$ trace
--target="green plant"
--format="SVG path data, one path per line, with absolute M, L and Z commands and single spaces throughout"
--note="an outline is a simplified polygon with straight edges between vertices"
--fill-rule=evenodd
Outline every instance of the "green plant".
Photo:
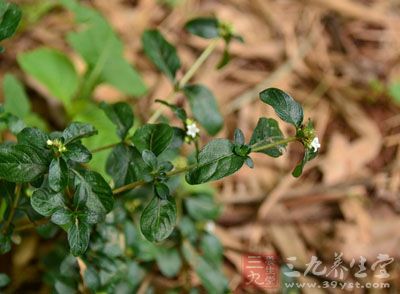
M 70 34 L 68 40 L 87 63 L 87 70 L 83 76 L 78 76 L 71 61 L 62 53 L 44 48 L 18 56 L 22 68 L 44 85 L 51 94 L 62 102 L 73 120 L 61 131 L 46 132 L 38 128 L 23 125 L 17 128 L 7 119 L 2 120 L 16 136 L 16 142 L 5 142 L 0 145 L 0 188 L 2 197 L 0 204 L 0 253 L 11 251 L 13 236 L 33 227 L 46 239 L 65 233 L 70 248 L 61 243 L 43 262 L 46 267 L 46 276 L 57 292 L 75 292 L 79 284 L 94 292 L 134 292 L 146 274 L 153 271 L 155 264 L 163 276 L 173 278 L 181 274 L 188 275 L 190 268 L 196 272 L 206 290 L 211 293 L 227 292 L 228 282 L 221 271 L 223 252 L 222 245 L 212 232 L 212 222 L 218 218 L 220 209 L 214 200 L 212 189 L 207 183 L 227 177 L 246 165 L 253 169 L 252 153 L 256 152 L 275 157 L 281 156 L 289 143 L 297 141 L 305 146 L 305 157 L 293 171 L 294 177 L 301 174 L 305 163 L 318 155 L 319 144 L 311 121 L 304 123 L 302 106 L 280 89 L 270 88 L 260 93 L 261 101 L 273 107 L 279 118 L 294 126 L 295 136 L 284 137 L 276 120 L 261 117 L 249 141 L 240 129 L 235 130 L 233 139 L 211 139 L 202 147 L 199 134 L 203 129 L 213 137 L 223 128 L 223 120 L 212 92 L 204 85 L 188 83 L 222 38 L 227 46 L 232 39 L 242 39 L 234 34 L 231 27 L 212 18 L 202 18 L 189 21 L 186 26 L 188 31 L 201 37 L 212 39 L 210 44 L 181 79 L 177 79 L 177 71 L 181 69 L 181 63 L 175 47 L 166 40 L 158 30 L 146 30 L 142 36 L 143 50 L 150 60 L 172 83 L 173 90 L 165 100 L 157 100 L 159 107 L 146 123 L 138 122 L 129 103 L 121 102 L 109 104 L 103 102 L 96 106 L 90 98 L 96 86 L 103 82 L 110 83 L 128 95 L 139 96 L 145 92 L 146 88 L 134 70 L 122 57 L 122 44 L 102 17 L 97 13 L 72 1 L 64 0 L 63 4 L 76 13 L 79 20 L 91 24 L 83 31 Z M 115 142 L 103 139 L 103 145 L 94 146 L 86 140 L 108 131 L 87 122 L 82 114 L 88 108 L 95 113 L 103 112 L 113 127 Z M 94 154 L 102 153 L 110 149 L 103 166 L 96 171 L 89 166 Z M 180 126 L 174 126 L 160 115 L 165 108 L 170 109 L 180 121 Z M 179 91 L 187 98 L 188 110 L 173 103 L 174 97 Z M 187 157 L 180 154 L 184 145 L 193 146 L 191 154 Z M 219 67 L 229 62 L 227 47 Z M 191 290 L 189 284 L 181 283 L 177 290 Z M 0 287 L 8 282 L 7 277 L 0 276 Z M 14 82 L 5 86 L 6 92 L 16 87 Z M 3 112 L 2 117 L 12 116 L 18 121 L 15 114 Z M 25 107 L 21 112 L 27 115 L 31 112 Z M 50 258 L 60 261 L 56 267 Z M 58 83 L 61 75 L 64 83 Z M 79 106 L 75 109 L 71 101 Z

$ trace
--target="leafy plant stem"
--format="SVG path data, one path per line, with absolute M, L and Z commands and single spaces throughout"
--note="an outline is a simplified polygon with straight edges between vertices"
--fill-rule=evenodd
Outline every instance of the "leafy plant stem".
M 17 184 L 15 188 L 15 195 L 14 200 L 12 204 L 11 209 L 2 231 L 3 234 L 6 234 L 9 227 L 13 219 L 17 208 L 19 203 L 21 192 L 21 184 Z
M 216 47 L 220 39 L 218 37 L 210 42 L 210 43 L 203 52 L 194 63 L 191 67 L 182 78 L 179 83 L 179 88 L 183 88 L 198 70 L 205 61 L 209 57 Z
M 118 142 L 116 143 L 115 143 L 107 145 L 100 147 L 90 150 L 91 153 L 95 153 L 100 152 L 104 150 L 106 150 L 114 147 L 121 143 L 122 142 Z
M 289 137 L 275 142 L 263 145 L 258 146 L 254 148 L 252 148 L 252 152 L 264 151 L 265 150 L 273 148 L 277 146 L 291 142 L 295 141 L 298 139 L 295 137 Z M 133 182 L 115 189 L 113 190 L 113 194 L 115 195 L 129 190 L 134 189 L 143 185 L 147 183 L 143 180 Z M 176 175 L 182 173 L 186 172 L 198 166 L 197 162 L 196 164 L 189 165 L 177 168 L 174 170 L 167 173 L 166 176 L 168 178 Z
M 273 148 L 277 146 L 289 143 L 297 140 L 297 138 L 295 137 L 289 137 L 284 139 L 283 139 L 269 144 L 257 146 L 258 145 L 258 144 L 253 145 L 251 149 L 252 152 L 257 152 L 262 151 Z M 256 146 L 257 147 L 253 147 L 254 146 Z
M 207 59 L 215 49 L 217 47 L 218 41 L 221 39 L 217 38 L 213 39 L 185 74 L 179 82 L 179 86 L 170 93 L 165 100 L 166 102 L 170 102 L 178 91 L 183 88 L 199 69 L 201 66 Z M 160 105 L 158 108 L 150 118 L 147 123 L 153 123 L 159 118 L 162 113 L 162 109 Z

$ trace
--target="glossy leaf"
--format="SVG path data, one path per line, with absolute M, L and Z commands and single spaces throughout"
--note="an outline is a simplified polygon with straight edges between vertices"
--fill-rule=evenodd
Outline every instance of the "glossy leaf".
M 121 139 L 125 139 L 130 129 L 133 125 L 134 118 L 132 109 L 129 104 L 122 102 L 118 102 L 114 104 L 109 104 L 102 102 L 100 106 L 106 114 L 109 119 L 116 125 L 117 129 L 117 134 Z
M 170 193 L 169 189 L 167 185 L 163 183 L 155 183 L 154 187 L 155 191 L 155 193 L 159 198 L 163 199 L 167 199 L 170 194 Z
M 90 124 L 79 122 L 72 122 L 72 123 L 68 125 L 66 129 L 63 131 L 62 136 L 65 145 L 77 140 L 95 135 L 98 131 Z
M 55 192 L 45 188 L 41 188 L 34 191 L 30 200 L 31 204 L 35 211 L 44 216 L 48 217 L 52 215 L 57 209 L 64 206 L 64 201 L 63 194 Z
M 137 149 L 141 152 L 147 149 L 153 152 L 157 156 L 169 146 L 173 138 L 174 132 L 170 126 L 166 124 L 146 124 L 139 128 L 135 133 L 132 140 Z
M 141 230 L 146 239 L 152 242 L 158 242 L 163 240 L 167 238 L 172 232 L 175 226 L 176 222 L 176 207 L 175 203 L 173 199 L 160 199 L 159 197 L 155 196 L 145 208 L 142 213 L 140 223 Z
M 103 214 L 107 213 L 112 210 L 114 204 L 114 200 L 111 188 L 108 184 L 100 174 L 96 172 L 87 170 L 79 171 L 80 176 L 75 176 L 75 185 L 80 198 L 82 199 L 86 199 L 86 205 L 88 209 L 95 212 L 99 214 Z
M 264 145 L 276 142 L 282 140 L 284 137 L 279 127 L 278 123 L 274 119 L 260 118 L 250 140 L 251 147 L 256 147 L 260 145 Z M 257 152 L 263 153 L 273 157 L 278 157 L 282 155 L 285 148 L 287 144 L 281 144 L 281 145 L 271 148 Z
M 150 167 L 152 171 L 156 170 L 158 166 L 158 163 L 157 158 L 154 153 L 149 150 L 144 150 L 142 153 L 142 158 L 146 165 Z
M 234 143 L 238 145 L 241 145 L 245 144 L 245 138 L 243 133 L 240 129 L 236 128 L 234 132 Z
M 74 67 L 74 66 L 67 56 L 60 52 L 53 49 L 45 48 L 41 48 L 33 51 L 21 54 L 18 58 L 18 61 L 23 70 L 34 78 L 47 88 L 51 95 L 63 102 L 66 106 L 70 102 L 78 87 L 78 76 Z
M 304 167 L 307 162 L 313 159 L 317 156 L 318 152 L 314 152 L 313 150 L 307 148 L 306 147 L 304 156 L 302 160 L 296 167 L 293 171 L 292 174 L 294 177 L 298 177 L 302 174 L 303 170 Z
M 82 143 L 78 142 L 68 143 L 67 149 L 62 155 L 65 159 L 80 163 L 86 163 L 90 161 L 92 157 L 92 155 L 90 152 Z
M 7 3 L 2 0 L 0 3 L 0 41 L 1 41 L 14 35 L 15 31 L 16 31 L 22 16 L 22 12 L 21 10 L 16 4 L 12 3 Z
M 198 157 L 199 161 L 197 166 L 189 171 L 186 176 L 186 181 L 190 184 L 199 184 L 223 178 L 232 174 L 241 168 L 247 157 L 238 156 L 233 152 L 234 146 L 229 140 L 223 139 L 216 139 L 207 144 L 200 152 Z
M 89 244 L 90 236 L 90 228 L 89 224 L 86 223 L 81 221 L 80 219 L 76 218 L 74 222 L 68 229 L 68 240 L 70 247 L 71 252 L 74 256 L 78 256 L 82 255 L 86 251 Z
M 178 106 L 174 104 L 168 103 L 168 102 L 163 100 L 157 99 L 156 102 L 160 103 L 170 108 L 181 121 L 185 123 L 185 122 L 187 118 L 187 114 L 184 108 Z
M 63 159 L 61 158 L 54 158 L 51 162 L 49 168 L 49 174 L 48 178 L 49 182 L 49 187 L 53 190 L 57 192 L 61 191 L 61 190 L 67 186 L 68 182 L 68 169 L 67 165 Z
M 219 29 L 219 23 L 218 19 L 210 17 L 198 17 L 200 18 L 196 18 L 189 21 L 185 24 L 185 29 L 191 33 L 198 36 L 203 38 L 210 39 L 219 37 L 220 30 Z
M 49 163 L 47 157 L 49 155 L 33 147 L 26 145 L 0 145 L 0 178 L 12 182 L 24 183 L 33 181 L 42 175 L 47 171 Z
M 26 145 L 32 145 L 39 148 L 44 148 L 47 146 L 46 141 L 48 140 L 48 136 L 44 132 L 37 128 L 33 128 L 27 127 L 29 128 L 25 128 L 20 132 L 18 133 L 17 138 L 19 144 Z
M 142 38 L 142 42 L 145 53 L 150 60 L 154 63 L 156 67 L 166 75 L 171 81 L 175 81 L 176 73 L 181 66 L 179 58 L 177 54 L 176 48 L 166 40 L 158 30 L 148 30 L 143 33 Z
M 136 176 L 135 170 L 135 166 L 139 166 L 141 160 L 141 156 L 137 149 L 131 146 L 127 146 L 124 144 L 120 144 L 115 146 L 112 151 L 108 158 L 106 165 L 106 170 L 109 175 L 114 179 L 115 187 L 119 187 L 126 184 L 139 180 Z M 139 171 L 143 169 L 139 167 Z
M 51 217 L 51 221 L 55 224 L 62 226 L 69 224 L 72 222 L 72 214 L 70 210 L 66 208 L 62 207 L 60 208 L 59 208 L 53 213 Z
M 186 85 L 183 90 L 189 101 L 190 106 L 194 117 L 206 130 L 210 135 L 214 135 L 220 131 L 223 125 L 223 118 L 219 110 L 216 100 L 214 96 L 209 89 L 202 85 Z
M 272 106 L 279 117 L 286 122 L 290 123 L 296 127 L 300 127 L 303 121 L 303 111 L 302 106 L 289 95 L 283 91 L 279 89 L 275 88 L 270 88 L 265 90 L 260 93 L 260 98 L 263 102 Z

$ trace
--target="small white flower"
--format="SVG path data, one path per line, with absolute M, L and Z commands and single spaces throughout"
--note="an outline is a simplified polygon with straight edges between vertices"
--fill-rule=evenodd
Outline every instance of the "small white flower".
M 318 137 L 314 137 L 313 141 L 311 143 L 311 145 L 310 145 L 313 150 L 313 152 L 317 152 L 321 146 L 319 141 Z
M 47 143 L 48 146 L 52 146 L 53 145 L 53 141 L 49 139 L 48 139 L 46 143 Z
M 205 225 L 205 230 L 210 233 L 213 233 L 215 230 L 215 223 L 211 221 L 208 221 Z
M 192 123 L 187 125 L 187 130 L 186 134 L 191 137 L 194 138 L 195 138 L 200 131 L 198 127 L 197 127 L 195 123 Z

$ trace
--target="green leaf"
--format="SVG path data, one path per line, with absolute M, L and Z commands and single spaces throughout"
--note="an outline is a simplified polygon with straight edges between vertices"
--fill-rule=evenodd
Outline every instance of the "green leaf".
M 155 195 L 150 202 L 144 209 L 141 216 L 140 223 L 141 230 L 146 239 L 152 242 L 156 241 L 157 242 L 161 241 L 167 238 L 172 232 L 176 223 L 176 205 L 173 199 L 161 199 Z
M 71 253 L 75 256 L 79 256 L 85 253 L 89 244 L 90 236 L 90 228 L 89 224 L 85 223 L 80 220 L 82 219 L 76 218 L 74 223 L 68 228 L 68 240 L 70 247 Z
M 9 276 L 3 273 L 0 273 L 0 288 L 7 286 L 10 282 L 11 281 L 9 277 L 7 277 Z
M 111 211 L 114 204 L 114 200 L 111 188 L 108 184 L 99 173 L 92 171 L 86 170 L 82 170 L 75 178 L 75 185 L 77 189 L 77 193 L 80 194 L 78 198 L 86 199 L 86 205 L 88 209 L 95 212 L 99 214 L 105 214 Z
M 170 108 L 180 120 L 181 120 L 184 124 L 187 118 L 187 114 L 185 110 L 185 109 L 182 108 L 174 104 L 169 103 L 166 101 L 158 99 L 155 100 L 155 101 L 164 105 Z
M 155 193 L 159 198 L 164 199 L 168 199 L 166 198 L 170 195 L 170 191 L 167 185 L 163 183 L 155 183 L 154 185 L 155 191 Z
M 23 120 L 16 116 L 12 114 L 8 113 L 1 113 L 0 111 L 0 123 L 4 123 L 10 130 L 14 135 L 18 134 L 20 131 L 26 127 L 26 125 Z
M 67 38 L 70 45 L 82 56 L 89 66 L 88 74 L 93 81 L 86 81 L 94 84 L 88 85 L 90 92 L 97 85 L 101 83 L 106 83 L 111 85 L 126 94 L 137 97 L 146 94 L 147 88 L 137 72 L 123 57 L 123 44 L 112 28 L 102 16 L 96 11 L 88 8 L 82 5 L 75 4 L 73 10 L 81 21 L 85 22 L 87 29 L 81 31 L 68 34 Z
M 9 252 L 11 249 L 11 240 L 10 236 L 2 235 L 4 234 L 0 233 L 0 255 L 2 255 Z
M 127 135 L 130 129 L 133 125 L 134 118 L 133 114 L 132 109 L 129 104 L 123 102 L 119 102 L 114 104 L 109 104 L 102 102 L 100 106 L 106 114 L 109 119 L 117 126 L 117 133 L 119 137 L 123 140 Z
M 48 158 L 49 154 L 28 145 L 0 145 L 0 178 L 12 182 L 23 183 L 30 182 L 38 178 L 47 172 L 49 163 Z
M 65 208 L 61 207 L 62 208 L 59 208 L 53 213 L 51 217 L 51 221 L 55 224 L 62 226 L 66 225 L 71 224 L 72 220 L 72 215 L 71 211 Z
M 198 221 L 214 220 L 218 217 L 220 212 L 220 208 L 214 200 L 211 194 L 195 194 L 190 197 L 186 198 L 184 203 L 189 215 L 195 220 Z
M 205 234 L 202 238 L 200 243 L 200 247 L 203 253 L 204 258 L 211 264 L 216 266 L 218 267 L 221 263 L 223 256 L 223 248 L 221 242 L 214 235 L 210 234 Z
M 143 95 L 147 92 L 147 88 L 138 72 L 121 56 L 115 56 L 115 57 L 108 59 L 103 69 L 100 79 L 103 82 L 112 85 L 123 93 L 129 95 L 136 97 L 139 97 Z
M 185 29 L 191 33 L 195 35 L 203 38 L 210 39 L 219 37 L 220 32 L 218 19 L 210 17 L 198 17 L 200 18 L 196 18 L 189 21 L 185 24 Z
M 182 248 L 183 254 L 186 260 L 189 264 L 193 270 L 195 270 L 203 285 L 207 291 L 207 293 L 213 293 L 217 294 L 222 293 L 228 293 L 228 282 L 226 278 L 217 268 L 206 261 L 203 257 L 199 255 L 188 241 L 184 241 Z
M 84 111 L 79 111 L 78 115 L 75 118 L 75 120 L 84 122 L 92 124 L 96 129 L 101 130 L 96 136 L 89 137 L 82 140 L 82 142 L 89 150 L 97 148 L 114 142 L 118 142 L 119 139 L 115 131 L 115 125 L 109 120 L 104 112 L 95 105 L 93 103 L 89 103 L 87 107 Z M 104 150 L 101 152 L 97 152 L 92 154 L 92 159 L 88 165 L 90 169 L 94 170 L 103 174 L 105 169 L 107 159 L 111 151 L 112 150 Z
M 154 153 L 149 150 L 144 150 L 142 153 L 142 158 L 146 165 L 150 167 L 153 171 L 157 169 L 158 165 L 157 157 L 156 157 Z
M 64 140 L 64 144 L 66 145 L 74 141 L 79 140 L 83 138 L 92 136 L 98 133 L 98 132 L 95 128 L 95 127 L 90 124 L 79 122 L 72 122 L 72 123 L 68 125 L 66 129 L 63 131 L 62 136 Z
M 249 168 L 254 168 L 254 164 L 253 160 L 249 157 L 247 157 L 245 163 Z
M 6 3 L 2 0 L 0 3 L 0 41 L 1 41 L 14 35 L 22 16 L 22 12 L 21 10 L 16 4 L 12 3 Z
M 304 156 L 302 160 L 296 167 L 293 171 L 292 174 L 294 177 L 298 177 L 302 174 L 303 170 L 304 167 L 307 162 L 313 159 L 317 156 L 318 152 L 314 152 L 313 150 L 307 148 L 306 147 Z
M 63 158 L 67 160 L 69 160 L 80 163 L 86 163 L 90 161 L 92 157 L 92 155 L 88 149 L 83 145 L 79 142 L 74 142 L 69 144 L 66 151 L 62 153 Z
M 138 150 L 142 153 L 146 149 L 151 151 L 157 156 L 169 146 L 173 138 L 174 132 L 170 126 L 166 124 L 146 124 L 139 128 L 135 133 L 132 139 L 132 141 Z
M 231 60 L 231 56 L 229 52 L 228 44 L 226 44 L 226 46 L 223 52 L 223 54 L 220 60 L 217 65 L 217 69 L 221 69 L 227 65 Z
M 243 133 L 240 129 L 236 128 L 234 132 L 234 143 L 237 145 L 244 145 L 245 143 L 245 138 Z
M 282 140 L 284 137 L 282 133 L 276 120 L 264 118 L 260 118 L 250 140 L 250 146 L 255 147 L 262 145 L 273 143 Z M 285 148 L 287 144 L 280 144 L 280 145 L 266 150 L 258 151 L 257 152 L 263 153 L 273 157 L 278 157 L 282 155 Z
M 180 270 L 182 265 L 182 263 L 178 250 L 174 248 L 165 248 L 161 247 L 157 252 L 156 258 L 157 264 L 162 274 L 167 277 L 170 278 L 176 277 Z
M 74 67 L 74 66 L 68 57 L 62 53 L 53 49 L 47 48 L 41 48 L 30 52 L 24 53 L 18 56 L 18 61 L 23 70 L 34 78 L 46 87 L 50 94 L 64 103 L 64 105 L 68 105 L 71 101 L 78 87 L 78 76 Z
M 396 103 L 400 103 L 400 81 L 398 81 L 390 84 L 388 88 L 390 96 L 393 98 Z
M 61 158 L 54 158 L 51 162 L 49 168 L 49 174 L 48 178 L 49 182 L 49 187 L 56 192 L 60 191 L 67 186 L 68 182 L 68 167 L 65 161 Z
M 59 208 L 64 206 L 64 199 L 62 193 L 57 193 L 45 188 L 41 188 L 34 191 L 30 200 L 31 204 L 35 211 L 44 216 L 49 217 Z
M 121 143 L 114 147 L 108 158 L 106 165 L 106 170 L 109 175 L 114 179 L 115 187 L 119 187 L 126 184 L 136 181 L 137 179 L 134 168 L 133 166 L 138 164 L 141 157 L 140 153 L 135 148 L 131 146 L 127 146 Z
M 156 67 L 166 75 L 170 80 L 174 82 L 177 70 L 181 67 L 180 60 L 177 54 L 176 48 L 166 40 L 158 30 L 148 30 L 143 33 L 142 38 L 142 42 L 145 53 L 150 60 L 154 63 Z
M 30 110 L 30 102 L 27 96 L 24 88 L 22 84 L 19 80 L 14 77 L 16 76 L 9 74 L 5 74 L 3 82 L 4 100 L 5 98 L 4 107 L 5 111 L 15 115 L 21 118 L 25 117 L 29 114 Z
M 91 265 L 88 265 L 86 270 L 85 270 L 83 278 L 86 286 L 95 293 L 98 288 L 100 288 L 101 284 L 100 278 L 98 273 L 95 268 Z
M 199 161 L 197 166 L 189 171 L 186 176 L 186 180 L 190 185 L 199 184 L 223 178 L 232 174 L 241 168 L 247 157 L 238 156 L 233 152 L 234 146 L 229 140 L 223 139 L 216 139 L 207 144 L 199 153 Z
M 220 131 L 223 126 L 223 118 L 220 112 L 215 98 L 211 91 L 203 85 L 186 85 L 183 90 L 189 101 L 190 106 L 193 114 L 195 118 L 206 130 L 210 135 L 214 135 Z
M 37 128 L 33 128 L 27 127 L 29 128 L 24 128 L 22 131 L 17 134 L 17 139 L 19 144 L 26 145 L 32 145 L 39 148 L 45 148 L 47 145 L 46 141 L 48 140 L 48 136 L 44 132 Z
M 293 125 L 297 128 L 300 127 L 303 121 L 303 110 L 300 104 L 294 100 L 291 96 L 279 89 L 275 88 L 270 88 L 265 90 L 260 93 L 260 98 L 263 102 L 272 106 L 279 117 L 284 121 L 289 123 Z

